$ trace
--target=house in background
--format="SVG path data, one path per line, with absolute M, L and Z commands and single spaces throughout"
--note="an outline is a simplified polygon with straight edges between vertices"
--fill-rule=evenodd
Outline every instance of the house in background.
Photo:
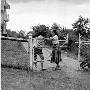
M 9 14 L 7 14 L 7 9 L 10 9 L 10 5 L 8 4 L 6 0 L 1 0 L 1 35 L 6 36 L 7 36 L 6 27 L 7 29 L 7 23 L 9 20 Z

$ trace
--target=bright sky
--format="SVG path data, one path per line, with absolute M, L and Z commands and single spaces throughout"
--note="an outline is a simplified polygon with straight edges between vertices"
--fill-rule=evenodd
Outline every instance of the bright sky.
M 72 23 L 73 23 L 77 20 L 80 15 L 84 16 L 82 17 L 86 17 L 90 18 L 90 0 L 7 0 L 7 1 L 10 5 L 11 9 L 9 11 L 8 9 L 9 17 L 10 21 L 7 24 L 7 28 L 16 31 L 25 30 L 27 32 L 31 30 L 30 27 L 39 24 L 51 25 L 50 26 L 55 22 L 61 25 L 62 26 L 64 26 L 68 28 L 72 28 Z

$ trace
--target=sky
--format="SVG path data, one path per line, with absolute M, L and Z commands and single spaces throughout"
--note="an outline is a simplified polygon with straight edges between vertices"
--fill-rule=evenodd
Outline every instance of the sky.
M 32 30 L 31 27 L 39 24 L 49 25 L 50 26 L 55 22 L 61 25 L 62 26 L 63 26 L 70 29 L 71 27 L 72 29 L 72 24 L 78 19 L 80 15 L 87 18 L 87 17 L 90 18 L 90 0 L 7 0 L 7 1 L 10 5 L 10 10 L 8 10 L 9 18 L 9 22 L 7 24 L 7 28 L 12 30 L 13 31 L 18 31 L 23 30 L 27 32 L 31 30 Z

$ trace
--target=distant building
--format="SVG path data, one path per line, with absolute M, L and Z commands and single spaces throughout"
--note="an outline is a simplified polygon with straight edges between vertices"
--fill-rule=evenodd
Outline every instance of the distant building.
M 9 15 L 7 13 L 7 9 L 10 9 L 10 5 L 5 1 L 7 0 L 1 0 L 1 34 L 6 36 L 7 35 L 6 30 L 7 23 L 9 20 Z

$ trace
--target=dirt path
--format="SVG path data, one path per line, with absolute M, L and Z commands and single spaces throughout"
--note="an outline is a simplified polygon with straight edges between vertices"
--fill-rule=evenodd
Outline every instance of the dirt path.
M 44 63 L 44 68 L 46 68 L 46 70 L 44 71 L 36 71 L 38 72 L 34 71 L 35 72 L 31 71 L 27 72 L 28 71 L 20 70 L 6 68 L 2 68 L 2 72 L 1 73 L 2 75 L 1 80 L 2 90 L 90 90 L 90 71 L 86 72 L 84 71 L 80 71 L 78 70 L 79 66 L 79 62 L 78 61 L 73 59 L 74 58 L 67 57 L 67 56 L 63 54 L 62 57 L 63 58 L 63 62 L 60 63 L 61 69 L 62 70 L 56 70 L 56 71 L 54 70 L 55 66 L 55 64 L 52 64 L 49 62 Z M 44 50 L 44 55 L 47 57 L 49 54 L 49 52 L 45 51 Z M 37 68 L 40 69 L 40 67 Z M 39 64 L 38 65 L 39 67 Z

